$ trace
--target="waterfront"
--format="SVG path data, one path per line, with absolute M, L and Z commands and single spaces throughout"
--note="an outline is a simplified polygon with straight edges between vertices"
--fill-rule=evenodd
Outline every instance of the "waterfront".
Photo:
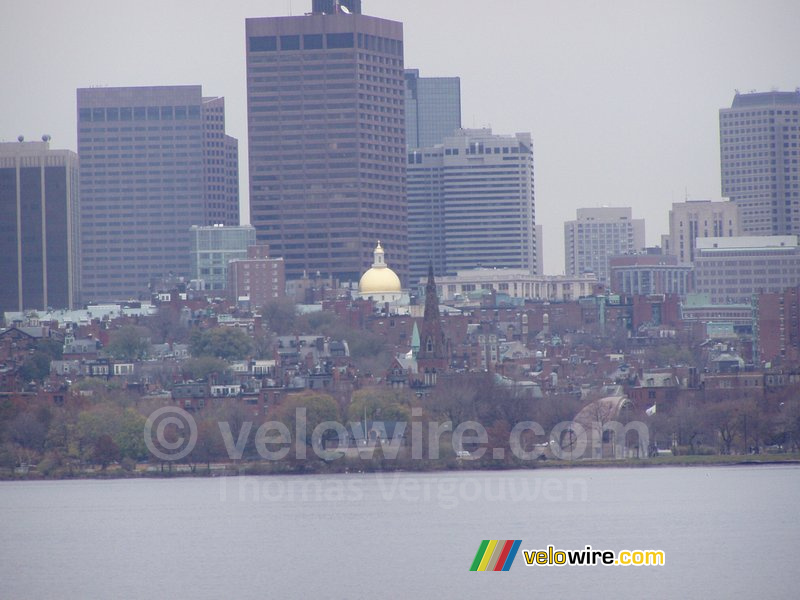
M 626 598 L 665 598 L 794 597 L 792 555 L 800 530 L 793 508 L 800 481 L 800 466 L 631 469 L 583 469 L 412 474 L 198 478 L 151 480 L 0 482 L 0 595 L 4 598 L 347 598 L 376 596 L 383 598 L 464 598 L 548 596 L 567 593 Z M 481 539 L 522 539 L 522 549 L 543 548 L 550 544 L 562 549 L 662 549 L 666 555 L 665 567 L 528 567 L 519 555 L 509 574 L 467 572 Z

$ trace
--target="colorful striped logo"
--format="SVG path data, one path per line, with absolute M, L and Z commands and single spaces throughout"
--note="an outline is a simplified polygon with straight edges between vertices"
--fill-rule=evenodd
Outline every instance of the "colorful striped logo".
M 483 540 L 477 552 L 470 568 L 470 571 L 508 571 L 513 563 L 521 543 L 521 540 Z

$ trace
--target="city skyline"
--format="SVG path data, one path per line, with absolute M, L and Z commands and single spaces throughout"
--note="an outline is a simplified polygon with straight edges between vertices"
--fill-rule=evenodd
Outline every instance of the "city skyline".
M 365 14 L 403 22 L 406 39 L 405 68 L 418 68 L 427 76 L 461 77 L 464 127 L 491 125 L 496 133 L 532 132 L 537 160 L 537 220 L 552 232 L 573 216 L 575 208 L 602 205 L 631 205 L 639 214 L 648 214 L 648 245 L 655 244 L 666 231 L 670 204 L 686 198 L 720 198 L 718 109 L 729 106 L 736 90 L 793 90 L 798 84 L 790 61 L 800 47 L 791 25 L 800 8 L 789 2 L 771 2 L 754 11 L 750 2 L 681 3 L 650 8 L 634 3 L 552 6 L 541 3 L 508 2 L 492 13 L 480 2 L 459 2 L 457 19 L 453 12 L 454 3 L 368 1 L 362 7 Z M 178 85 L 198 82 L 226 99 L 230 135 L 246 141 L 245 69 L 242 37 L 245 17 L 295 15 L 310 11 L 310 1 L 241 2 L 234 7 L 202 5 L 203 11 L 186 17 L 187 2 L 165 6 L 144 2 L 135 14 L 125 14 L 125 28 L 117 26 L 122 13 L 106 3 L 84 2 L 81 12 L 55 2 L 34 6 L 14 5 L 6 9 L 0 46 L 5 56 L 15 56 L 0 76 L 4 88 L 19 90 L 0 99 L 0 107 L 8 117 L 0 127 L 0 140 L 13 141 L 19 133 L 36 140 L 44 133 L 52 135 L 55 146 L 76 150 L 74 89 L 90 86 Z M 544 258 L 546 273 L 564 272 L 561 234 L 545 236 Z M 249 223 L 246 161 L 241 160 L 240 186 L 243 221 Z M 513 57 L 506 52 L 508 40 L 525 39 Z M 55 54 L 65 57 L 68 70 L 49 58 Z M 452 40 L 481 40 L 474 44 L 451 44 Z M 147 16 L 158 6 L 158 22 Z M 239 156 L 248 156 L 244 142 Z M 32 35 L 33 27 L 47 36 Z

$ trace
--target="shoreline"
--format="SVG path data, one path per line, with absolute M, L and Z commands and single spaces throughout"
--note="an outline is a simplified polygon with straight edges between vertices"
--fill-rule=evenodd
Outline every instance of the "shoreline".
M 141 467 L 134 471 L 126 471 L 118 467 L 110 470 L 83 471 L 46 475 L 33 471 L 26 473 L 0 472 L 0 482 L 135 479 L 164 479 L 190 477 L 206 478 L 214 477 L 262 476 L 281 475 L 306 476 L 363 473 L 418 473 L 504 471 L 517 470 L 596 468 L 602 469 L 617 468 L 631 469 L 640 468 L 680 467 L 749 466 L 800 465 L 800 453 L 768 455 L 699 455 L 663 456 L 644 459 L 585 459 L 572 461 L 556 460 L 541 460 L 526 464 L 496 466 L 490 465 L 472 467 L 465 461 L 443 461 L 442 468 L 398 469 L 371 468 L 357 469 L 357 465 L 351 464 L 344 468 L 329 468 L 336 463 L 323 463 L 324 468 L 309 470 L 263 468 L 275 463 L 252 462 L 236 465 L 225 463 L 214 464 L 210 470 L 199 465 L 193 470 L 186 464 L 179 465 L 180 469 L 166 470 L 149 470 Z

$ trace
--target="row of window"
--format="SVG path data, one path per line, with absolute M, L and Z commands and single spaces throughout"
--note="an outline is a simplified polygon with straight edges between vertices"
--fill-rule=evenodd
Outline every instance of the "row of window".
M 200 105 L 191 105 L 187 106 L 165 106 L 133 107 L 79 108 L 79 122 L 125 121 L 183 120 L 192 119 L 199 119 L 201 115 Z
M 403 42 L 399 40 L 366 34 L 358 33 L 356 37 L 355 33 L 330 33 L 322 34 L 287 35 L 275 36 L 250 36 L 249 41 L 250 52 L 294 51 L 301 50 L 339 49 L 354 48 L 356 44 L 360 48 L 401 57 L 403 56 Z

